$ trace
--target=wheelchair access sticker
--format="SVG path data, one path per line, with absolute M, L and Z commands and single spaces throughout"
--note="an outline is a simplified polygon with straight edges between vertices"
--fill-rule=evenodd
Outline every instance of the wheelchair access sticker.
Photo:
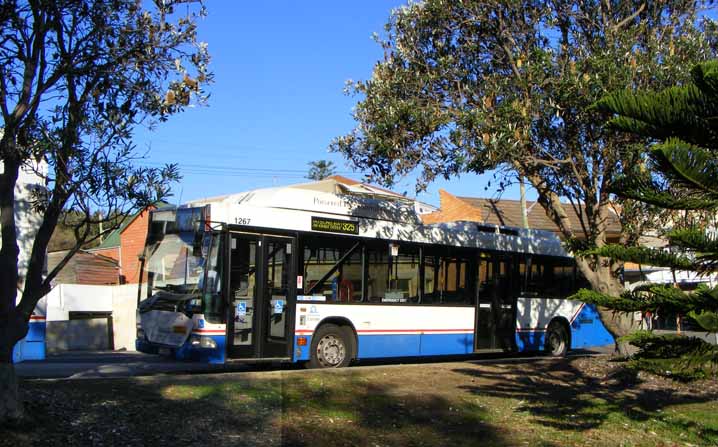
M 284 301 L 282 300 L 276 300 L 274 306 L 274 312 L 275 314 L 279 314 L 283 312 L 284 306 Z

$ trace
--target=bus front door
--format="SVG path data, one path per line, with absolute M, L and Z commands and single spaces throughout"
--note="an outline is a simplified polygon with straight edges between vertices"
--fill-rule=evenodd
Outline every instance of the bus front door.
M 476 351 L 495 350 L 510 350 L 514 348 L 516 304 L 517 294 L 517 277 L 511 257 L 482 253 L 479 260 L 478 277 L 478 297 L 476 309 L 476 327 L 474 337 L 474 347 Z
M 290 355 L 287 335 L 290 328 L 290 304 L 294 299 L 290 278 L 295 278 L 293 263 L 293 248 L 295 244 L 293 238 L 255 235 L 242 233 L 230 233 L 229 286 L 227 337 L 227 349 L 229 358 L 286 358 Z

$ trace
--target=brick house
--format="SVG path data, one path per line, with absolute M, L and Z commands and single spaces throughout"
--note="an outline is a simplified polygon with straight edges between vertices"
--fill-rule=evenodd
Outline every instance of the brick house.
M 74 254 L 53 280 L 54 284 L 74 284 L 97 285 L 116 285 L 120 283 L 120 277 L 118 260 L 95 253 L 91 253 L 84 250 L 81 250 Z M 53 270 L 65 257 L 68 251 L 64 250 L 61 251 L 51 252 L 47 254 L 47 268 L 48 272 Z
M 121 226 L 107 236 L 99 246 L 86 251 L 90 253 L 99 255 L 116 260 L 119 266 L 120 283 L 138 283 L 140 278 L 140 264 L 139 257 L 143 250 L 146 238 L 148 226 L 149 212 L 157 207 L 150 206 L 133 215 L 127 217 Z

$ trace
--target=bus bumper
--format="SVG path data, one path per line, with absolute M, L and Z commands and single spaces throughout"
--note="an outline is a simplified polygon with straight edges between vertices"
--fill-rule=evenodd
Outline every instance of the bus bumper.
M 161 355 L 167 356 L 176 360 L 218 364 L 226 363 L 226 337 L 223 335 L 212 335 L 210 336 L 202 336 L 203 340 L 191 337 L 181 346 L 177 348 L 169 347 L 152 343 L 145 339 L 136 339 L 135 343 L 137 351 L 150 354 Z

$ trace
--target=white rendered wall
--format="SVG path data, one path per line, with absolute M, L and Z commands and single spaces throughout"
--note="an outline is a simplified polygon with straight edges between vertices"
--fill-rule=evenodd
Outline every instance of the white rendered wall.
M 21 168 L 15 190 L 15 221 L 17 229 L 17 240 L 20 251 L 18 262 L 18 272 L 22 281 L 27 271 L 29 259 L 37 230 L 41 222 L 41 215 L 33 210 L 32 204 L 37 192 L 45 188 L 45 179 L 47 176 L 47 164 L 43 162 L 35 165 Z M 0 161 L 0 172 L 4 171 L 4 165 Z
M 116 350 L 123 349 L 130 351 L 135 351 L 136 321 L 137 296 L 138 284 L 113 286 L 78 285 L 74 284 L 60 284 L 53 289 L 37 306 L 38 313 L 44 313 L 48 325 L 68 321 L 70 312 L 111 312 L 112 316 L 114 347 Z

